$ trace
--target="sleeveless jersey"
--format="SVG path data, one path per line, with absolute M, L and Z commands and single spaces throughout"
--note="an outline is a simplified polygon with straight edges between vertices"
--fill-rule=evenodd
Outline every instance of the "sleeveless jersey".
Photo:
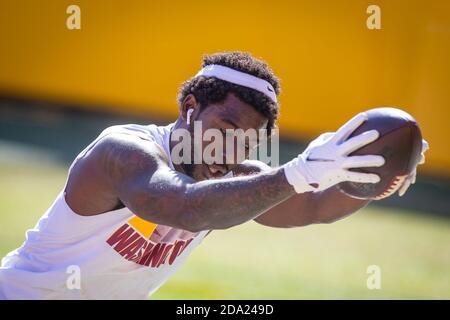
M 94 216 L 82 216 L 75 213 L 66 203 L 64 187 L 52 205 L 40 219 L 34 228 L 26 232 L 26 239 L 22 246 L 3 257 L 0 269 L 0 298 L 7 299 L 145 299 L 162 285 L 180 266 L 209 231 L 195 233 L 163 225 L 159 225 L 139 218 L 126 207 Z M 74 163 L 94 146 L 97 141 L 106 135 L 119 132 L 136 136 L 161 145 L 170 160 L 169 138 L 173 124 L 166 126 L 128 124 L 109 127 L 76 157 Z M 174 171 L 172 162 L 168 162 Z

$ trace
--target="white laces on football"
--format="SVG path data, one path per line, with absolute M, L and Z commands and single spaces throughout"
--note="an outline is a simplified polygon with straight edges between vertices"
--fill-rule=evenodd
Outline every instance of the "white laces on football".
M 377 155 L 369 155 L 349 156 L 349 154 L 374 141 L 380 136 L 378 130 L 370 130 L 349 139 L 348 138 L 359 126 L 367 120 L 367 115 L 364 113 L 360 113 L 346 123 L 336 133 L 327 133 L 323 134 L 309 144 L 305 151 L 297 157 L 284 165 L 284 170 L 287 180 L 294 188 L 297 193 L 313 191 L 321 191 L 326 189 L 341 182 L 347 181 L 363 183 L 376 183 L 380 181 L 379 176 L 375 174 L 350 171 L 350 169 L 369 167 L 377 167 L 382 166 L 385 162 L 384 157 Z

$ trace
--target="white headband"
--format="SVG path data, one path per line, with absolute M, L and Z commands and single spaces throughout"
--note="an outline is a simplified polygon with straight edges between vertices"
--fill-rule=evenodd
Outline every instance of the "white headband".
M 211 64 L 205 67 L 196 74 L 196 77 L 200 76 L 213 77 L 232 83 L 253 89 L 258 91 L 264 94 L 270 98 L 273 102 L 277 103 L 277 97 L 275 91 L 273 87 L 269 82 L 265 80 L 249 74 L 235 70 L 231 68 L 220 65 Z

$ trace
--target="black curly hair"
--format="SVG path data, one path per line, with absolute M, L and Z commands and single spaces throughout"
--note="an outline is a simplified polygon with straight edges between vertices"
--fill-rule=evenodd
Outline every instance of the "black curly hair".
M 206 107 L 210 104 L 223 102 L 229 93 L 233 93 L 244 102 L 249 104 L 268 119 L 268 123 L 267 127 L 269 136 L 276 123 L 279 113 L 279 104 L 274 102 L 264 94 L 253 89 L 234 84 L 212 77 L 199 76 L 189 79 L 182 84 L 179 90 L 177 98 L 179 104 L 182 104 L 187 95 L 193 94 L 202 108 Z M 203 60 L 202 67 L 213 64 L 225 66 L 239 71 L 244 72 L 268 81 L 273 87 L 278 97 L 280 90 L 280 82 L 273 72 L 265 62 L 255 58 L 249 53 L 235 51 L 231 52 L 218 53 L 210 55 L 204 55 Z

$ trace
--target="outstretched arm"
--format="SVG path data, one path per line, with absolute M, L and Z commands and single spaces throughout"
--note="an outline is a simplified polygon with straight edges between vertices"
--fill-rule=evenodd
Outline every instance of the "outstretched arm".
M 275 205 L 295 194 L 293 187 L 287 182 L 282 168 L 268 170 L 255 175 L 225 179 L 196 182 L 191 178 L 170 168 L 162 150 L 154 143 L 131 136 L 119 134 L 104 137 L 95 148 L 98 158 L 103 165 L 104 176 L 108 177 L 110 190 L 121 202 L 137 215 L 146 220 L 191 231 L 198 231 L 212 229 L 222 229 L 237 225 L 255 218 Z
M 354 172 L 348 169 L 383 165 L 384 161 L 382 157 L 369 155 L 365 156 L 348 156 L 351 152 L 369 143 L 378 137 L 378 131 L 369 131 L 347 140 L 347 138 L 367 117 L 363 114 L 359 114 L 343 126 L 334 134 L 320 137 L 313 141 L 303 153 L 282 167 L 274 169 L 270 168 L 254 175 L 198 182 L 189 177 L 170 168 L 164 152 L 156 143 L 130 135 L 118 133 L 105 136 L 72 168 L 77 174 L 70 175 L 68 186 L 74 186 L 69 193 L 69 203 L 84 203 L 80 199 L 91 199 L 90 189 L 98 199 L 105 199 L 105 203 L 121 203 L 143 219 L 157 223 L 192 231 L 229 228 L 255 218 L 296 194 L 302 194 L 312 191 L 323 191 L 343 181 L 351 181 L 365 183 L 376 183 L 380 178 L 374 174 Z M 305 195 L 296 199 L 301 204 L 312 195 Z M 96 207 L 94 214 L 107 211 Z M 319 201 L 305 201 L 311 206 Z M 81 194 L 77 201 L 70 200 Z
M 285 201 L 275 206 L 253 220 L 259 223 L 266 226 L 282 228 L 287 228 L 304 226 L 319 223 L 330 223 L 343 218 L 366 206 L 371 201 L 365 200 L 360 200 L 349 197 L 339 191 L 337 187 L 332 187 L 324 191 L 318 192 L 309 192 L 296 194 Z M 269 166 L 259 161 L 246 161 L 237 167 L 234 171 L 236 175 L 251 175 L 270 170 Z
M 330 223 L 343 218 L 353 213 L 366 206 L 371 201 L 367 200 L 361 200 L 352 198 L 340 192 L 336 186 L 320 192 L 300 193 L 277 205 L 255 219 L 256 222 L 267 226 L 284 228 L 304 226 L 316 223 Z M 236 169 L 242 174 L 252 174 L 271 169 L 266 164 L 256 161 L 247 161 Z M 400 197 L 405 193 L 409 186 L 415 182 L 416 169 L 414 169 L 408 177 L 404 184 L 399 190 Z M 423 139 L 422 148 L 422 153 L 419 165 L 425 163 L 425 152 L 429 147 L 427 142 Z

